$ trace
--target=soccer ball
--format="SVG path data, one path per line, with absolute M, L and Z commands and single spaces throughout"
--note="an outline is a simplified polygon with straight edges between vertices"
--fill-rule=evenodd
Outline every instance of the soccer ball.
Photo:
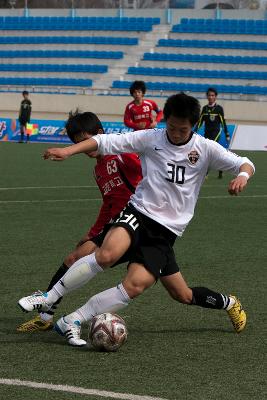
M 125 343 L 128 334 L 125 322 L 121 317 L 115 314 L 108 313 L 104 313 L 96 316 L 92 319 L 89 329 L 89 339 L 92 345 L 96 350 L 100 351 L 104 351 L 111 352 L 116 351 Z

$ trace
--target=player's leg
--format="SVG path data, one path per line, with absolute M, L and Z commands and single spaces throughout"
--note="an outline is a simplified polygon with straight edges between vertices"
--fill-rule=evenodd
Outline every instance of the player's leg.
M 135 263 L 129 265 L 127 274 L 122 283 L 117 286 L 104 291 L 90 298 L 88 302 L 72 313 L 59 319 L 55 326 L 56 331 L 67 338 L 69 344 L 76 346 L 84 345 L 86 343 L 80 338 L 81 330 L 81 324 L 88 322 L 96 315 L 106 312 L 115 312 L 127 306 L 131 300 L 141 294 L 146 289 L 155 283 L 156 279 L 152 273 L 145 269 L 143 265 Z
M 245 328 L 246 322 L 246 315 L 239 300 L 235 297 L 231 295 L 230 296 L 213 291 L 205 287 L 195 287 L 189 288 L 181 273 L 178 272 L 174 274 L 162 277 L 161 281 L 173 299 L 185 304 L 197 305 L 204 308 L 221 309 L 226 310 L 237 333 L 241 332 Z
M 50 282 L 46 291 L 50 291 L 57 282 L 66 274 L 68 270 L 75 262 L 84 257 L 91 254 L 96 250 L 97 246 L 93 241 L 89 240 L 82 244 L 69 254 L 65 258 L 63 263 L 53 276 Z M 46 313 L 41 312 L 40 315 L 41 319 L 45 320 L 52 319 L 56 310 L 58 306 L 61 301 L 62 297 L 60 297 Z
M 19 143 L 23 143 L 24 139 L 24 133 L 25 127 L 21 121 L 20 123 L 20 139 Z
M 58 283 L 57 282 L 48 294 L 48 299 L 56 299 L 63 296 L 71 291 L 81 287 L 94 277 L 98 272 L 102 272 L 107 268 L 115 264 L 128 249 L 131 243 L 131 238 L 128 232 L 122 227 L 114 227 L 108 231 L 100 248 L 96 248 L 95 252 L 87 256 L 83 257 L 72 265 L 71 267 Z
M 46 293 L 37 293 L 20 299 L 18 303 L 21 308 L 26 312 L 36 310 L 47 312 L 53 304 L 57 302 L 59 298 L 72 291 L 81 287 L 94 277 L 99 272 L 103 272 L 104 269 L 109 267 L 116 263 L 127 250 L 131 243 L 131 236 L 125 228 L 119 226 L 112 228 L 108 232 L 100 249 L 96 249 L 96 252 L 81 258 L 72 265 L 61 279 Z M 97 261 L 97 255 L 99 256 Z
M 78 260 L 84 256 L 92 253 L 97 248 L 96 244 L 92 241 L 88 240 L 78 247 L 65 258 L 62 264 L 53 276 L 50 282 L 46 291 L 50 291 L 57 282 L 63 277 L 74 262 Z M 17 327 L 17 332 L 31 332 L 52 330 L 53 326 L 53 317 L 56 309 L 61 300 L 61 296 L 51 307 L 48 311 L 44 312 L 41 311 L 38 315 L 28 321 L 21 324 Z

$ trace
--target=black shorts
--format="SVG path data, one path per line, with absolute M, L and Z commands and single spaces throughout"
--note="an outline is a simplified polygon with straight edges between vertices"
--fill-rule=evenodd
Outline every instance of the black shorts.
M 128 231 L 132 239 L 130 248 L 128 250 L 114 266 L 126 262 L 143 264 L 146 269 L 148 270 L 157 278 L 173 274 L 179 271 L 179 268 L 176 262 L 173 247 L 176 238 L 175 234 L 160 224 L 136 210 L 131 204 L 128 204 L 113 222 L 106 225 L 103 231 L 97 236 L 91 239 L 98 247 L 100 247 L 108 230 L 113 226 L 122 226 Z

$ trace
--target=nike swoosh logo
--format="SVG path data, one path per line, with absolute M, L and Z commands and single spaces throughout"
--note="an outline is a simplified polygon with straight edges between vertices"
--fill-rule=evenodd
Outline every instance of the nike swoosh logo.
M 164 149 L 155 147 L 154 149 L 157 151 L 162 151 Z

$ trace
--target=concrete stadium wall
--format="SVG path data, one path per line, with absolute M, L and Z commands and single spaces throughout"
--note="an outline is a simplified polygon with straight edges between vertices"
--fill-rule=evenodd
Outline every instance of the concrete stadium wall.
M 78 108 L 82 111 L 90 111 L 94 112 L 104 121 L 122 121 L 125 107 L 127 103 L 132 100 L 130 96 L 105 96 L 83 95 L 69 95 L 47 94 L 30 94 L 30 98 L 32 102 L 32 118 L 37 119 L 66 120 L 69 111 Z M 261 125 L 267 125 L 266 102 L 232 101 L 227 100 L 221 101 L 218 98 L 218 102 L 224 107 L 227 123 Z M 19 107 L 22 97 L 20 93 L 3 93 L 0 99 L 0 116 L 6 118 L 17 118 Z M 163 108 L 166 98 L 153 98 Z M 202 105 L 206 104 L 205 98 L 200 100 Z

